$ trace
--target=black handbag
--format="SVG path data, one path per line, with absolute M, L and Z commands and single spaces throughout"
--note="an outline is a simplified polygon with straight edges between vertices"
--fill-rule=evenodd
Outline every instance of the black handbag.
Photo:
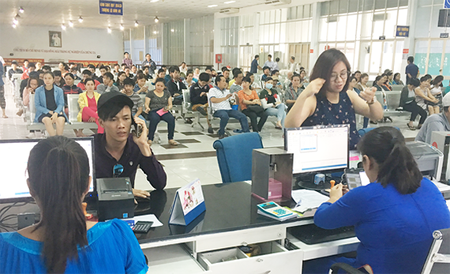
M 266 110 L 261 106 L 259 105 L 248 105 L 247 108 L 251 111 L 257 114 L 260 114 Z

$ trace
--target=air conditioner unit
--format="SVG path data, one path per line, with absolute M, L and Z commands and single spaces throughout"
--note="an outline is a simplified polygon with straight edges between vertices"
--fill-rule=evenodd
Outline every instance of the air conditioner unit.
M 330 16 L 328 17 L 327 18 L 327 23 L 337 22 L 338 21 L 338 17 L 336 16 Z
M 388 14 L 384 13 L 380 14 L 374 14 L 373 17 L 373 21 L 383 21 L 388 19 Z
M 232 14 L 239 13 L 239 8 L 223 8 L 225 9 L 221 9 L 219 12 L 223 14 Z
M 270 5 L 279 5 L 290 4 L 291 2 L 291 0 L 266 0 L 265 3 L 265 4 Z

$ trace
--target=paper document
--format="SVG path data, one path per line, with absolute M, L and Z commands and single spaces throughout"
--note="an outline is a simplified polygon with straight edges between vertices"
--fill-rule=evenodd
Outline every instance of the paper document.
M 153 222 L 152 227 L 158 227 L 163 225 L 154 214 L 150 214 L 148 215 L 144 215 L 136 216 L 133 218 L 122 219 L 125 221 L 126 220 L 134 220 L 135 222 L 135 223 L 139 221 L 149 221 Z
M 292 193 L 292 197 L 296 203 L 296 206 L 292 209 L 295 211 L 303 213 L 309 209 L 319 208 L 318 207 L 323 203 L 325 202 L 330 198 L 326 196 L 317 192 L 317 191 L 301 189 L 299 190 L 293 190 Z

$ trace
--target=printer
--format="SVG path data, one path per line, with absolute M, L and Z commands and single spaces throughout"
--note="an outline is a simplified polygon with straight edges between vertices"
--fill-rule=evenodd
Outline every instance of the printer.
M 449 155 L 450 139 L 450 132 L 448 131 L 433 131 L 431 137 L 431 145 L 436 148 L 443 153 L 443 163 L 441 179 L 447 181 L 450 179 L 450 165 L 449 161 L 450 159 Z
M 96 178 L 97 185 L 98 201 L 98 212 L 97 212 L 99 221 L 103 221 L 116 218 L 121 219 L 134 217 L 134 197 L 130 180 L 128 177 L 123 177 L 119 178 Z
M 436 181 L 441 181 L 441 176 L 443 161 L 443 153 L 434 147 L 426 143 L 418 141 L 413 142 L 407 142 L 406 145 L 409 149 L 416 161 L 418 165 L 418 167 L 422 174 L 426 177 L 432 177 Z

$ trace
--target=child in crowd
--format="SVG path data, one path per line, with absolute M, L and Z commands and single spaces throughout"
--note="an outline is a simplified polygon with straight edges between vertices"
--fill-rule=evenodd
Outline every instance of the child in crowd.
M 50 136 L 59 135 L 63 134 L 65 122 L 67 118 L 64 112 L 64 97 L 62 89 L 54 85 L 54 76 L 52 72 L 45 72 L 44 75 L 44 85 L 36 89 L 35 96 L 35 104 L 36 110 L 35 123 L 43 123 L 47 131 Z M 56 124 L 56 132 L 54 128 L 53 129 L 53 124 Z
M 167 122 L 168 128 L 168 140 L 169 144 L 175 146 L 179 144 L 173 140 L 174 135 L 175 123 L 175 119 L 170 111 L 172 108 L 172 97 L 165 87 L 164 78 L 157 78 L 155 85 L 155 90 L 148 92 L 145 101 L 145 111 L 148 115 L 148 120 L 150 121 L 150 125 L 148 135 L 148 141 L 149 145 L 153 145 L 152 144 L 157 126 L 160 121 L 163 120 Z
M 143 103 L 141 98 L 138 94 L 133 91 L 134 83 L 133 79 L 128 78 L 124 80 L 124 92 L 122 92 L 126 95 L 133 101 L 134 105 L 132 109 L 132 116 L 135 118 L 139 117 L 141 119 L 145 121 L 145 118 L 141 115 L 142 113 L 143 107 Z
M 85 84 L 86 86 L 86 92 L 80 94 L 79 97 L 78 102 L 80 109 L 80 111 L 77 116 L 77 122 L 95 122 L 98 127 L 98 133 L 103 133 L 103 128 L 99 124 L 98 120 L 97 105 L 98 98 L 100 97 L 100 94 L 94 91 L 95 83 L 93 79 L 87 79 Z M 82 130 L 80 130 L 77 136 L 83 136 Z

